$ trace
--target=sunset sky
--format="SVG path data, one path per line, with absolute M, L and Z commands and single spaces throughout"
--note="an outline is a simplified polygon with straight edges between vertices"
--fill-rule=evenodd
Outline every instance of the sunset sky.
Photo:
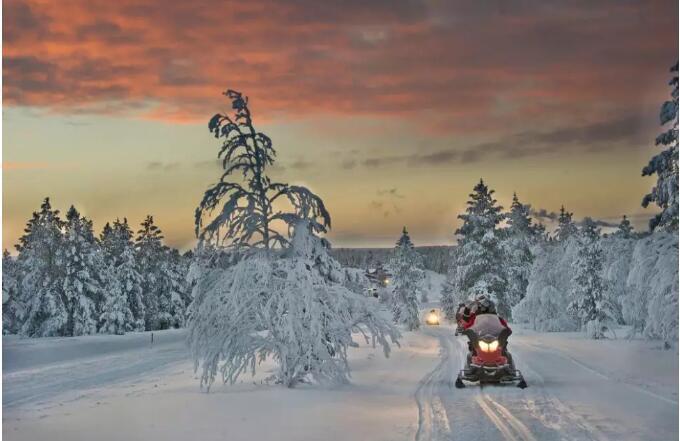
M 522 201 L 553 212 L 563 204 L 580 219 L 585 215 L 616 222 L 625 212 L 643 229 L 654 211 L 642 209 L 639 202 L 654 182 L 639 173 L 653 153 L 660 105 L 669 95 L 669 67 L 677 61 L 678 1 L 500 1 L 302 0 L 292 1 L 4 0 L 3 5 L 3 247 L 12 248 L 29 217 L 47 195 L 62 212 L 72 203 L 94 221 L 98 232 L 106 221 L 125 216 L 136 226 L 146 214 L 154 215 L 169 244 L 186 250 L 194 244 L 193 212 L 205 189 L 221 175 L 216 160 L 219 143 L 208 131 L 207 122 L 214 113 L 229 110 L 221 91 L 235 88 L 248 96 L 256 127 L 273 138 L 279 160 L 272 173 L 277 180 L 306 185 L 323 198 L 334 221 L 329 238 L 334 246 L 391 246 L 406 224 L 416 245 L 453 243 L 458 214 L 464 209 L 467 195 L 481 176 L 495 189 L 501 205 L 508 206 L 515 190 Z

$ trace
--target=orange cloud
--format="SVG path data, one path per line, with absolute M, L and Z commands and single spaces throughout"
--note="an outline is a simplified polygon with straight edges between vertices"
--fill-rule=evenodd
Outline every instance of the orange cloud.
M 42 162 L 15 162 L 3 161 L 2 164 L 2 171 L 25 170 L 38 170 L 50 168 L 50 164 Z
M 413 119 L 414 126 L 433 132 L 484 132 L 493 127 L 510 127 L 523 121 L 538 125 L 567 120 L 577 122 L 636 106 L 645 99 L 650 85 L 666 80 L 666 71 L 677 55 L 677 1 L 572 3 L 536 1 L 512 8 L 486 3 L 391 1 L 364 2 L 357 0 L 338 2 L 256 0 L 249 2 L 213 0 L 192 1 L 82 0 L 59 2 L 44 0 L 10 0 L 4 3 L 4 104 L 42 107 L 57 112 L 90 112 L 120 114 L 177 122 L 202 120 L 226 104 L 219 93 L 227 87 L 242 90 L 253 98 L 258 116 L 335 114 L 352 115 L 396 115 Z

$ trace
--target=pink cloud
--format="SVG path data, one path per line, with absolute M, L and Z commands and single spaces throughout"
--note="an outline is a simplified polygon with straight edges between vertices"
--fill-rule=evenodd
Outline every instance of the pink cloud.
M 121 114 L 175 122 L 202 121 L 226 104 L 219 93 L 227 87 L 242 90 L 251 97 L 259 117 L 330 114 L 399 116 L 413 119 L 414 125 L 434 133 L 481 132 L 522 123 L 542 124 L 602 117 L 600 113 L 633 107 L 646 97 L 651 83 L 655 88 L 666 80 L 666 69 L 677 54 L 677 4 L 672 1 L 583 4 L 537 2 L 531 7 L 503 8 L 499 6 L 452 3 L 438 6 L 412 1 L 349 2 L 324 4 L 309 0 L 282 2 L 259 0 L 250 2 L 196 1 L 77 1 L 11 0 L 5 4 L 4 95 L 6 106 L 38 106 L 58 112 L 95 112 Z

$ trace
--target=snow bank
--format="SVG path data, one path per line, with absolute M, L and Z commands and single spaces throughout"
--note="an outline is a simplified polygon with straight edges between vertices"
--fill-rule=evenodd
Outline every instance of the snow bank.
M 296 390 L 260 383 L 274 368 L 274 364 L 266 361 L 254 379 L 248 376 L 233 386 L 215 385 L 209 394 L 200 391 L 181 336 L 164 331 L 154 335 L 160 341 L 169 341 L 164 350 L 148 353 L 149 365 L 161 368 L 153 371 L 140 369 L 128 380 L 112 382 L 106 375 L 99 376 L 99 382 L 80 388 L 69 383 L 69 377 L 81 377 L 91 366 L 76 362 L 66 372 L 48 368 L 33 378 L 36 385 L 35 396 L 20 407 L 4 405 L 3 436 L 14 441 L 46 439 L 91 440 L 105 441 L 155 439 L 184 441 L 188 439 L 215 440 L 320 440 L 351 441 L 360 440 L 385 441 L 412 440 L 416 434 L 418 411 L 412 395 L 419 382 L 437 363 L 439 349 L 437 340 L 418 333 L 406 333 L 401 345 L 388 360 L 382 356 L 382 349 L 363 344 L 348 351 L 352 373 L 352 384 L 329 388 L 301 385 Z M 128 336 L 113 339 L 124 343 L 107 353 L 102 349 L 97 357 L 92 357 L 96 347 L 105 340 L 98 336 L 87 337 L 78 344 L 71 344 L 75 339 L 50 339 L 53 345 L 33 345 L 36 340 L 18 340 L 10 343 L 15 348 L 14 355 L 35 352 L 34 360 L 54 360 L 52 355 L 38 356 L 37 352 L 67 350 L 75 360 L 94 359 L 103 364 L 125 353 L 141 359 L 139 351 L 126 351 L 126 343 L 134 347 L 134 337 Z M 44 388 L 57 371 L 65 388 L 71 387 L 70 393 L 46 396 Z M 168 362 L 163 354 L 175 350 L 184 352 L 184 359 Z M 26 386 L 4 378 L 5 394 Z M 16 374 L 32 369 L 31 363 L 17 360 L 16 366 L 23 365 Z M 170 345 L 169 338 L 181 337 Z M 141 334 L 140 341 L 144 341 L 148 335 Z

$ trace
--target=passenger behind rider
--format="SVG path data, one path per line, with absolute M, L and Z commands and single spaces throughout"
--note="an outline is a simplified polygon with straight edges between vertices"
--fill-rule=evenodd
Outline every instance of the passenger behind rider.
M 512 332 L 505 319 L 500 316 L 498 316 L 494 302 L 485 296 L 483 294 L 468 304 L 463 303 L 459 304 L 459 312 L 458 325 L 464 330 L 468 329 L 473 326 L 477 315 L 486 314 L 492 314 L 497 315 L 502 325 Z
M 478 315 L 487 314 L 492 314 L 497 316 L 501 324 L 509 331 L 507 335 L 509 337 L 512 333 L 511 329 L 504 318 L 498 316 L 494 302 L 485 295 L 481 295 L 471 302 L 467 304 L 463 303 L 459 304 L 459 308 L 456 317 L 458 325 L 457 334 L 468 329 L 474 325 L 475 320 Z M 470 341 L 469 344 L 469 349 L 471 353 L 476 353 L 476 347 L 475 349 Z M 506 353 L 507 343 L 507 338 L 505 338 L 505 343 L 503 346 L 503 353 Z

